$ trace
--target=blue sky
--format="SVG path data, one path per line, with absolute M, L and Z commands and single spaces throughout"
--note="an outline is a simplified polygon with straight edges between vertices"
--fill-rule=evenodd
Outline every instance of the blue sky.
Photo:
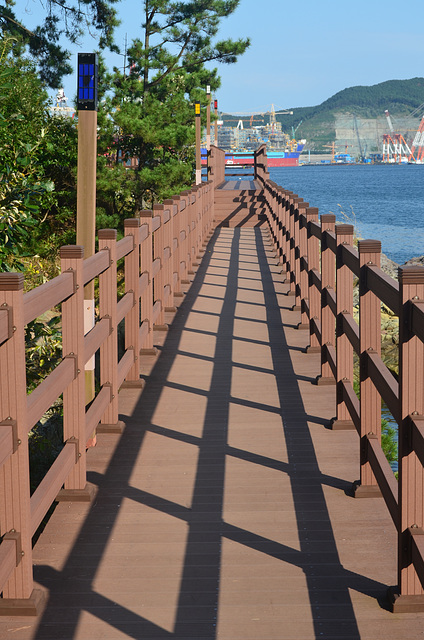
M 252 41 L 250 49 L 235 65 L 218 65 L 223 84 L 218 92 L 219 108 L 227 112 L 244 112 L 268 110 L 273 103 L 277 109 L 316 105 L 344 88 L 357 85 L 370 85 L 392 79 L 406 79 L 424 75 L 424 39 L 422 35 L 422 2 L 411 0 L 404 5 L 392 0 L 358 0 L 348 3 L 337 0 L 304 0 L 300 2 L 285 2 L 281 0 L 242 0 L 234 15 L 222 21 L 219 37 L 250 37 Z M 118 6 L 122 23 L 116 35 L 117 44 L 124 49 L 125 33 L 129 40 L 140 35 L 142 0 L 122 0 Z M 42 12 L 40 0 L 17 0 L 17 12 L 26 25 L 37 24 L 37 18 Z M 78 51 L 90 51 L 95 49 L 94 41 L 87 37 L 79 47 L 71 46 L 73 65 Z M 75 94 L 75 79 L 69 76 L 64 83 L 65 91 L 70 98 Z M 108 55 L 107 60 L 110 67 L 122 64 L 120 56 Z

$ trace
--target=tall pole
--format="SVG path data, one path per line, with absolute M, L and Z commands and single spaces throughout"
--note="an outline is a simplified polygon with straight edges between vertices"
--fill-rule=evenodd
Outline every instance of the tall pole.
M 78 54 L 78 85 L 77 89 L 78 131 L 77 203 L 77 245 L 84 246 L 84 257 L 87 258 L 93 255 L 95 251 L 96 178 L 97 138 L 97 91 L 98 71 L 97 54 Z M 84 289 L 84 332 L 87 333 L 93 328 L 95 307 L 94 298 L 94 283 L 90 282 Z M 86 392 L 86 403 L 90 402 L 94 397 L 94 356 L 87 362 L 85 370 Z
M 206 143 L 206 147 L 208 151 L 210 150 L 211 140 L 211 100 L 210 87 L 211 86 L 207 85 L 206 94 L 207 92 L 207 120 Z
M 215 133 L 215 139 L 214 143 L 218 148 L 218 102 L 216 98 L 214 101 L 215 121 L 215 125 L 214 129 Z
M 200 184 L 202 180 L 201 177 L 201 142 L 200 144 L 201 136 L 201 116 L 200 103 L 198 100 L 195 104 L 195 123 L 196 145 L 196 185 Z

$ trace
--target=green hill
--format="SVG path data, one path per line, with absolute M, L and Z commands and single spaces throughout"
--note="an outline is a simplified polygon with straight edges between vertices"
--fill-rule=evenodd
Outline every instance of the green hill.
M 337 141 L 336 123 L 340 116 L 351 116 L 352 120 L 355 116 L 362 120 L 381 120 L 386 127 L 384 112 L 389 111 L 395 124 L 397 120 L 402 121 L 400 128 L 405 129 L 409 127 L 404 121 L 408 119 L 409 115 L 421 106 L 424 112 L 424 78 L 415 78 L 408 80 L 391 80 L 371 86 L 356 86 L 345 89 L 337 93 L 319 105 L 312 107 L 292 108 L 293 115 L 276 116 L 282 123 L 283 129 L 289 132 L 302 121 L 296 132 L 296 138 L 306 138 L 311 149 L 321 151 L 324 145 Z M 413 129 L 415 124 L 411 121 L 410 125 Z
M 369 86 L 357 86 L 344 89 L 316 106 L 291 108 L 293 115 L 276 114 L 277 120 L 281 122 L 283 130 L 291 135 L 295 129 L 297 139 L 305 138 L 307 142 L 306 148 L 316 152 L 329 151 L 327 146 L 334 142 L 341 145 L 349 143 L 350 146 L 357 136 L 356 125 L 362 138 L 362 128 L 373 127 L 373 134 L 368 133 L 368 153 L 379 151 L 381 134 L 389 131 L 384 113 L 385 109 L 389 111 L 395 128 L 406 135 L 406 132 L 417 128 L 419 120 L 424 112 L 424 78 L 413 78 L 408 80 L 392 80 Z M 249 126 L 249 115 L 242 119 L 245 127 Z M 231 126 L 230 116 L 225 116 L 227 124 Z M 240 117 L 233 116 L 235 126 Z M 356 133 L 349 138 L 348 130 Z M 269 119 L 265 113 L 265 120 Z

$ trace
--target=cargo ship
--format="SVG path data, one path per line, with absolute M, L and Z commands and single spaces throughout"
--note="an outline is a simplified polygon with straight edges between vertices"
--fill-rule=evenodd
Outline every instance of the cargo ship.
M 301 140 L 297 142 L 294 150 L 287 149 L 283 150 L 269 150 L 267 145 L 268 167 L 299 166 L 299 157 L 305 145 L 306 140 Z M 225 165 L 253 165 L 254 162 L 253 153 L 246 150 L 243 151 L 225 152 Z
M 241 119 L 235 127 L 223 126 L 218 127 L 218 146 L 226 151 L 225 158 L 226 165 L 245 166 L 254 164 L 253 151 L 266 143 L 268 162 L 268 167 L 299 166 L 299 157 L 305 146 L 306 140 L 296 140 L 283 131 L 281 123 L 277 121 L 275 112 L 273 107 L 269 115 L 269 123 L 258 126 L 251 127 L 252 116 L 249 127 L 245 127 Z

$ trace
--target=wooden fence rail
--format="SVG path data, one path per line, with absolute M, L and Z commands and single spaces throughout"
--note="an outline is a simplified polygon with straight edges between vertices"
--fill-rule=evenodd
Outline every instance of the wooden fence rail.
M 182 285 L 188 282 L 213 224 L 214 189 L 225 179 L 225 153 L 212 145 L 209 155 L 209 180 L 125 222 L 125 236 L 118 242 L 116 230 L 99 230 L 99 252 L 85 261 L 82 247 L 70 246 L 61 248 L 61 276 L 25 294 L 23 274 L 0 274 L 0 577 L 0 614 L 34 615 L 37 610 L 39 596 L 33 588 L 31 540 L 35 532 L 54 500 L 91 500 L 86 480 L 86 443 L 94 431 L 119 431 L 123 428 L 118 419 L 118 393 L 120 386 L 140 386 L 139 358 L 153 350 L 153 327 L 165 329 L 164 312 L 174 308 L 174 297 L 182 295 Z M 398 533 L 398 587 L 390 594 L 394 612 L 424 611 L 424 267 L 400 267 L 398 283 L 380 269 L 381 244 L 376 240 L 361 240 L 354 248 L 352 225 L 337 224 L 333 214 L 318 216 L 318 210 L 269 179 L 265 146 L 254 153 L 255 179 L 262 185 L 266 203 L 266 216 L 294 306 L 301 313 L 298 330 L 309 330 L 310 343 L 306 351 L 321 353 L 321 372 L 316 383 L 336 386 L 336 415 L 330 426 L 334 429 L 356 429 L 359 436 L 359 481 L 353 490 L 356 498 L 384 498 Z M 60 363 L 30 395 L 26 392 L 25 325 L 60 304 L 63 357 Z M 28 432 L 58 397 L 63 394 L 63 449 L 32 495 L 29 481 Z M 396 379 L 381 359 L 381 303 L 399 317 L 399 373 Z M 399 482 L 394 476 L 381 447 L 381 402 L 382 398 L 399 424 Z M 100 355 L 100 390 L 87 410 L 85 402 L 84 366 L 95 353 Z M 98 282 L 98 318 L 92 330 L 84 336 L 84 286 L 96 278 Z M 125 290 L 118 300 L 117 266 L 123 259 Z M 125 319 L 125 342 L 123 354 L 118 356 L 118 325 Z M 359 395 L 353 389 L 355 352 L 359 362 Z M 354 319 L 354 280 L 359 287 L 359 320 Z
M 424 267 L 404 267 L 399 269 L 399 283 L 386 275 L 380 268 L 381 242 L 373 240 L 360 240 L 355 249 L 353 225 L 337 224 L 333 214 L 322 215 L 318 222 L 318 211 L 293 193 L 277 185 L 268 178 L 266 168 L 257 176 L 263 187 L 267 205 L 267 217 L 280 263 L 285 271 L 293 306 L 301 310 L 299 329 L 310 329 L 310 343 L 307 352 L 321 352 L 321 373 L 316 384 L 334 384 L 336 388 L 336 415 L 330 426 L 334 429 L 356 429 L 359 435 L 358 445 L 360 454 L 359 483 L 355 483 L 354 497 L 383 497 L 398 532 L 398 587 L 391 590 L 391 603 L 394 612 L 424 611 L 424 302 Z M 397 380 L 381 359 L 381 308 L 382 302 L 399 317 L 399 374 Z M 381 399 L 386 403 L 399 426 L 398 482 L 381 448 Z M 353 318 L 354 279 L 359 286 L 359 320 Z M 359 395 L 353 389 L 355 352 L 359 361 Z
M 122 425 L 118 419 L 118 391 L 121 386 L 140 386 L 139 356 L 153 349 L 153 326 L 164 329 L 164 311 L 174 308 L 173 295 L 182 295 L 181 283 L 190 282 L 190 276 L 213 225 L 213 182 L 203 183 L 125 222 L 125 236 L 117 242 L 117 231 L 106 229 L 98 231 L 99 246 L 96 254 L 85 261 L 83 247 L 67 246 L 60 250 L 62 275 L 24 294 L 24 276 L 20 274 L 0 274 L 0 530 L 2 538 L 0 546 L 0 614 L 31 615 L 36 613 L 40 596 L 33 587 L 32 566 L 32 538 L 54 500 L 91 500 L 86 478 L 86 444 L 93 432 L 121 431 Z M 28 323 L 61 304 L 62 349 L 63 357 L 58 366 L 28 395 L 26 381 L 25 327 Z M 30 495 L 28 432 L 63 393 L 63 448 L 34 493 Z M 98 278 L 98 319 L 91 331 L 84 336 L 84 285 Z M 84 369 L 88 360 L 98 352 L 100 362 L 100 390 L 86 411 Z M 125 293 L 118 301 L 117 268 L 119 260 L 124 260 Z M 125 346 L 123 355 L 118 358 L 118 324 L 125 319 Z

